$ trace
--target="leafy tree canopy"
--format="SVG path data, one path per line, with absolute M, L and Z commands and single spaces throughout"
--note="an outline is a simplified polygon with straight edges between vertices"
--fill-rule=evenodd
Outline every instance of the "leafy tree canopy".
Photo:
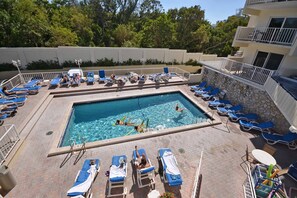
M 225 56 L 236 51 L 231 45 L 235 34 L 237 26 L 245 26 L 248 19 L 245 17 L 231 16 L 226 20 L 217 22 L 216 25 L 211 25 L 208 21 L 204 19 L 204 12 L 199 5 L 187 8 L 183 7 L 179 9 L 171 9 L 165 12 L 159 0 L 50 0 L 0 0 L 0 47 L 37 47 L 46 46 L 53 47 L 65 45 L 69 46 L 134 47 L 170 48 L 175 49 L 185 49 L 191 52 L 216 53 L 221 56 Z

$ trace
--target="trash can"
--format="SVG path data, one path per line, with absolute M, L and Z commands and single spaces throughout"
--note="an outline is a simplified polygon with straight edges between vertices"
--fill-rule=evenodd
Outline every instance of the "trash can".
M 15 179 L 12 174 L 8 167 L 4 165 L 1 165 L 0 168 L 0 193 L 3 197 L 4 196 L 11 190 L 15 187 L 16 183 Z

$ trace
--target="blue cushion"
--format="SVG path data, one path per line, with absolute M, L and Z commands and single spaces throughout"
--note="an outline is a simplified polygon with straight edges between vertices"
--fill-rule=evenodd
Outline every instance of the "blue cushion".
M 90 173 L 89 175 L 88 171 L 80 171 L 78 178 L 77 178 L 76 182 L 81 183 L 83 183 L 85 181 L 87 181 L 85 180 L 89 177 Z
M 120 164 L 120 160 L 119 162 L 120 158 L 124 158 L 124 159 L 126 162 L 127 164 L 127 159 L 126 155 L 123 155 L 119 156 L 113 156 L 112 159 L 112 165 L 119 166 Z
M 120 182 L 125 180 L 125 177 L 115 177 L 108 179 L 112 182 Z
M 145 174 L 150 172 L 154 170 L 156 168 L 153 166 L 146 168 L 140 170 L 141 175 L 142 174 Z
M 140 155 L 145 154 L 146 158 L 147 157 L 146 153 L 144 149 L 138 149 L 139 156 Z M 134 149 L 133 154 L 133 159 L 136 160 L 137 158 L 136 152 Z

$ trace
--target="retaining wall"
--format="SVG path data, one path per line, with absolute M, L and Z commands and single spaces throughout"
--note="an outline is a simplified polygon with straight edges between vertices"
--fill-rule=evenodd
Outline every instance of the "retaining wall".
M 274 130 L 279 133 L 287 133 L 290 126 L 289 122 L 286 119 L 271 99 L 269 95 L 264 91 L 248 85 L 244 83 L 240 82 L 225 75 L 206 68 L 204 68 L 203 79 L 207 81 L 208 84 L 221 89 L 222 90 L 226 90 L 226 99 L 230 101 L 233 105 L 242 104 L 244 113 L 257 113 L 260 117 L 259 121 L 271 121 L 275 123 L 275 127 Z

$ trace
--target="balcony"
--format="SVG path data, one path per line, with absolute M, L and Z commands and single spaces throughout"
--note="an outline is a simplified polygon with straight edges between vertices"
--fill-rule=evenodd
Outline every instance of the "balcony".
M 262 4 L 272 3 L 279 2 L 284 2 L 297 1 L 297 0 L 247 0 L 246 3 L 246 5 Z
M 221 58 L 215 61 L 200 61 L 200 64 L 201 63 L 207 67 L 217 70 L 228 75 L 230 75 L 238 80 L 250 85 L 255 86 L 260 89 L 264 89 L 263 86 L 267 80 L 274 72 L 274 71 L 259 67 L 249 64 L 240 62 L 225 58 Z
M 296 28 L 280 28 L 260 27 L 238 27 L 235 38 L 235 42 L 241 42 L 239 41 L 248 42 L 257 42 L 267 44 L 272 44 L 286 46 L 290 47 L 294 44 L 296 40 L 297 30 Z
M 245 5 L 244 12 L 246 14 L 258 15 L 260 10 L 276 9 L 280 9 L 285 8 L 283 9 L 292 8 L 297 5 L 297 0 L 247 0 Z

